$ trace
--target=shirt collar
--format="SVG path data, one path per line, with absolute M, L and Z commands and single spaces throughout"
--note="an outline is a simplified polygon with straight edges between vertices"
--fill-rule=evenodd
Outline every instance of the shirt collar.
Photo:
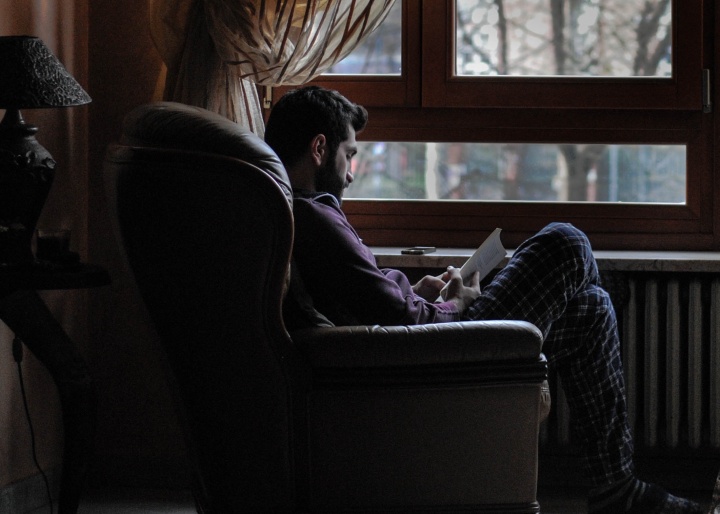
M 314 200 L 319 201 L 323 203 L 328 203 L 328 198 L 334 206 L 339 208 L 340 204 L 335 196 L 329 193 L 312 191 L 304 189 L 297 189 L 293 188 L 293 198 L 301 198 Z

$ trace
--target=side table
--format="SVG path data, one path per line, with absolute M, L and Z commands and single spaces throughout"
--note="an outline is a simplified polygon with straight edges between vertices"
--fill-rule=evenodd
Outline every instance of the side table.
M 80 356 L 74 344 L 37 293 L 38 290 L 63 290 L 88 288 L 110 285 L 110 277 L 106 270 L 98 266 L 81 263 L 64 266 L 40 263 L 32 266 L 20 267 L 0 267 L 0 318 L 48 370 L 58 388 L 64 431 L 64 447 L 62 473 L 58 506 L 58 514 L 76 514 L 82 489 L 89 468 L 96 425 L 96 396 L 94 384 L 86 363 Z

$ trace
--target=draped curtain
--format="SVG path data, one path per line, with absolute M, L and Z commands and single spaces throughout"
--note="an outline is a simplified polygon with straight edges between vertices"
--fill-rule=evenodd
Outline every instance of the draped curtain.
M 163 98 L 209 109 L 245 126 L 262 137 L 264 130 L 261 108 L 256 86 L 300 85 L 320 74 L 345 57 L 383 21 L 395 0 L 150 0 L 151 35 L 167 68 Z

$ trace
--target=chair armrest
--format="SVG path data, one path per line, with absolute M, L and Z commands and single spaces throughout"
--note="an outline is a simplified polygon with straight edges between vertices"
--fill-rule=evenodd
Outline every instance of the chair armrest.
M 517 362 L 536 363 L 544 358 L 541 353 L 543 340 L 541 332 L 532 324 L 522 321 L 498 321 L 492 320 L 406 326 L 357 326 L 303 329 L 292 333 L 292 339 L 313 369 L 328 368 L 346 370 L 362 368 L 414 368 L 460 366 L 471 366 L 481 364 L 507 365 Z

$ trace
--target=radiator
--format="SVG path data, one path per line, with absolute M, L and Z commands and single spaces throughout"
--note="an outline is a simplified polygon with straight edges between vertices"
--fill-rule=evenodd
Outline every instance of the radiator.
M 720 448 L 720 277 L 714 274 L 638 274 L 621 275 L 622 291 L 617 291 L 617 281 L 610 290 L 618 317 L 626 385 L 629 418 L 635 437 L 636 450 L 644 448 L 678 450 L 708 448 L 715 452 Z M 549 419 L 541 429 L 541 443 L 563 446 L 570 445 L 569 413 L 561 386 L 553 386 L 553 410 Z

